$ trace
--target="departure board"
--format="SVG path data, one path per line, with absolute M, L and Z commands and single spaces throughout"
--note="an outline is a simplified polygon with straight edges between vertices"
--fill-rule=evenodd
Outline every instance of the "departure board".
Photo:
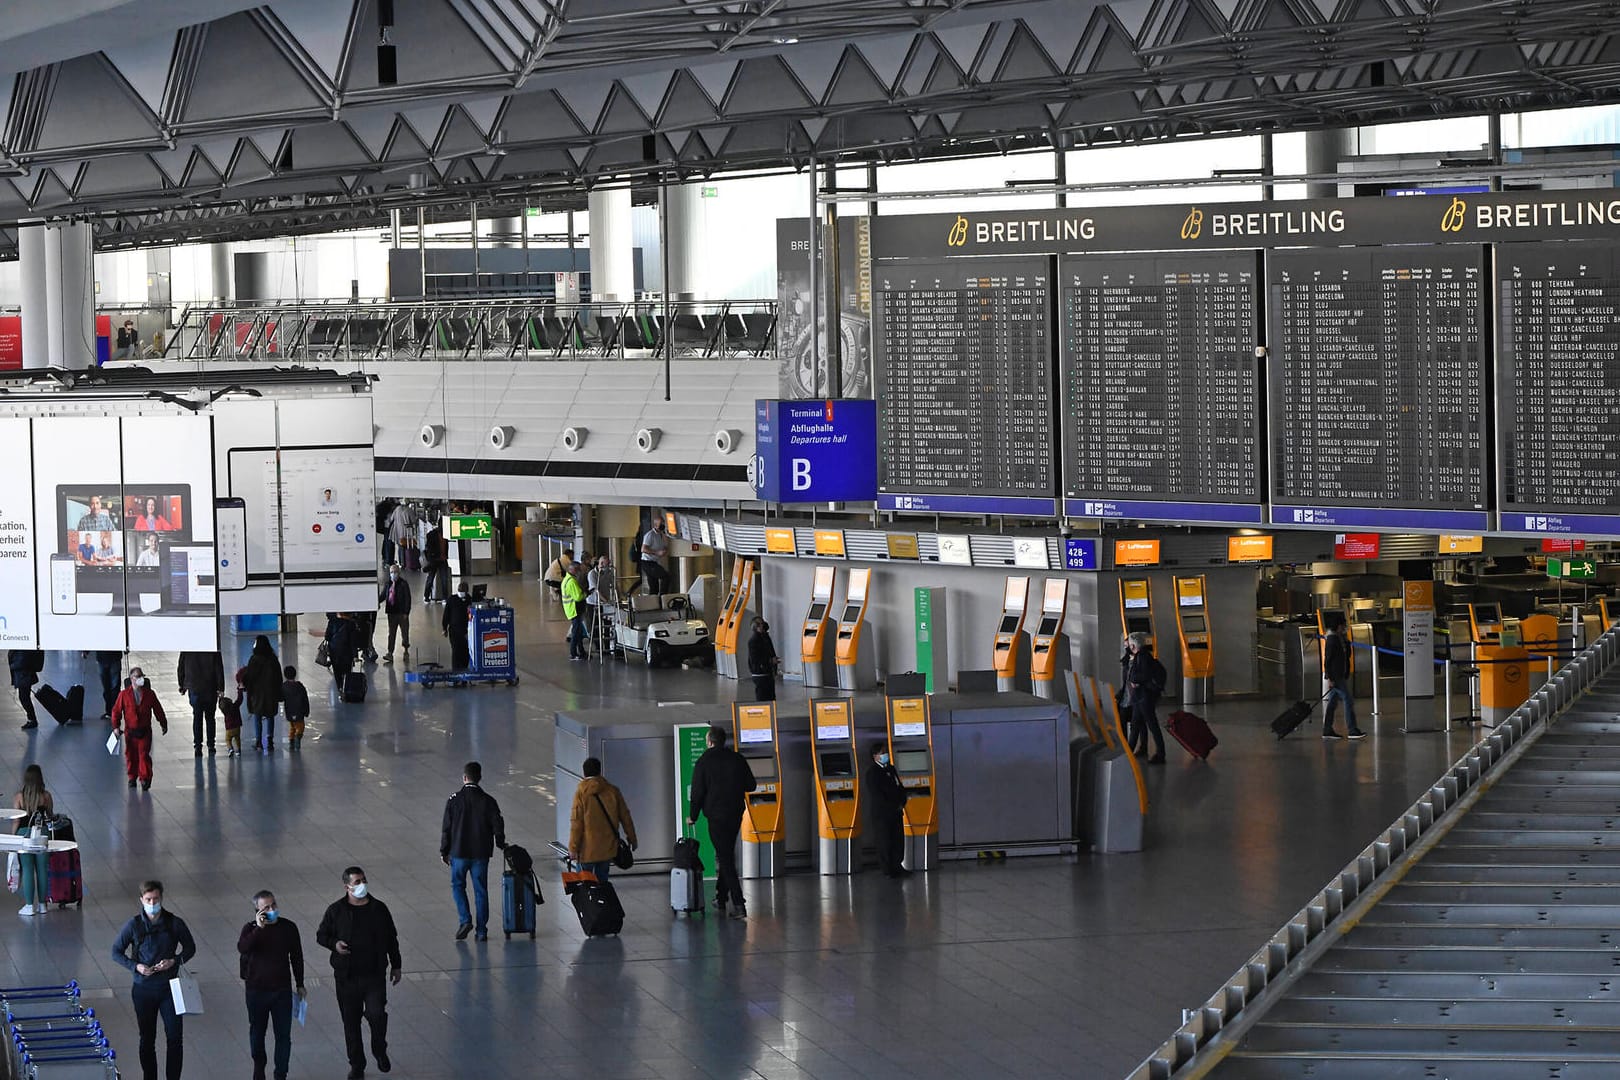
M 1052 515 L 1056 513 L 1056 441 L 1053 424 L 1053 359 L 1050 336 L 1049 261 L 1042 258 L 889 263 L 875 266 L 875 382 L 878 402 L 879 508 L 897 510 Z
M 1620 535 L 1620 247 L 1602 243 L 1504 244 L 1497 247 L 1500 333 L 1497 374 L 1501 530 L 1514 532 Z
M 1479 531 L 1486 528 L 1485 277 L 1482 247 L 1438 245 L 1325 251 L 1281 251 L 1270 254 L 1269 373 L 1272 462 L 1272 521 L 1279 524 Z
M 1064 509 L 1067 515 L 1239 524 L 1261 524 L 1257 305 L 1258 261 L 1255 252 L 1148 256 L 1066 256 L 1060 260 L 1062 355 Z

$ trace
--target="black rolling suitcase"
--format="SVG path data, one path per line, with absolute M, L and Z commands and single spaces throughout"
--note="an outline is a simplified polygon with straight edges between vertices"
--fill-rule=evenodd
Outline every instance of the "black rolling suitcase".
M 564 864 L 563 876 L 564 891 L 569 896 L 579 918 L 582 929 L 587 937 L 617 935 L 622 929 L 626 914 L 611 882 L 599 881 L 594 874 L 583 870 L 573 871 L 568 868 L 573 865 L 565 847 L 552 841 L 550 845 L 558 853 Z
M 544 902 L 533 867 L 532 859 L 523 847 L 509 844 L 505 850 L 506 867 L 502 875 L 502 895 L 503 931 L 506 937 L 526 933 L 533 939 L 537 930 L 536 907 Z
M 1301 698 L 1271 722 L 1270 728 L 1279 740 L 1290 734 L 1305 722 L 1323 699 L 1318 699 L 1315 703 Z
M 69 695 L 65 696 L 54 688 L 47 684 L 40 684 L 35 691 L 35 697 L 50 716 L 60 724 L 76 723 L 82 721 L 83 694 L 83 686 L 76 686 L 70 689 Z M 76 696 L 77 708 L 73 705 Z
M 347 703 L 364 703 L 367 692 L 367 680 L 365 674 L 361 672 L 351 672 L 343 678 L 340 693 L 341 700 Z

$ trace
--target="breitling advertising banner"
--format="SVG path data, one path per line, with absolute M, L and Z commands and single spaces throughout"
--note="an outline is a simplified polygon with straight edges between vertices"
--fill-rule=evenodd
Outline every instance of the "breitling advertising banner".
M 1408 197 L 1080 208 L 1056 210 L 877 216 L 870 223 L 874 258 L 885 259 L 947 256 L 1177 250 L 1203 250 L 1431 243 L 1492 243 L 1562 239 L 1620 239 L 1620 192 L 1598 189 L 1553 192 L 1472 193 Z

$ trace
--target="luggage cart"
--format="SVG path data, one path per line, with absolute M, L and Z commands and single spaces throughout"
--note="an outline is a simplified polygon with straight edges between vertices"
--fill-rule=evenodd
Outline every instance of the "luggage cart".
M 449 671 L 435 662 L 422 663 L 416 671 L 407 674 L 407 682 L 418 682 L 425 690 L 440 685 L 459 687 L 483 683 L 516 686 L 519 680 L 515 660 L 515 621 L 513 608 L 498 600 L 475 604 L 471 609 L 468 632 L 470 664 L 466 672 Z

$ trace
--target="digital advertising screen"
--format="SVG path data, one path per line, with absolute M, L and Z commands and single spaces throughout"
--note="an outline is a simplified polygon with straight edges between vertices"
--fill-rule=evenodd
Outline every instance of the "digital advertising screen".
M 375 491 L 372 446 L 332 446 L 283 448 L 243 448 L 230 451 L 231 493 L 245 501 L 249 525 L 247 551 L 250 581 L 346 579 L 362 576 L 370 580 L 376 573 L 374 525 Z
M 32 491 L 32 433 L 29 419 L 0 419 L 0 450 L 7 467 L 0 470 L 0 648 L 36 648 L 38 633 L 36 609 L 39 595 L 35 571 L 36 540 Z

